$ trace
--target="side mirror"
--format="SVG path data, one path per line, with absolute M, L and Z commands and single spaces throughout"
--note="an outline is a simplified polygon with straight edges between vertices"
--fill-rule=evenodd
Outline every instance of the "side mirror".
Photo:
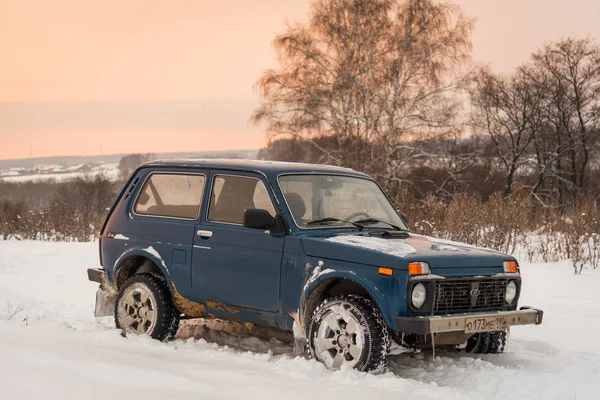
M 243 226 L 248 228 L 255 229 L 260 229 L 265 230 L 270 229 L 275 227 L 277 223 L 276 218 L 272 216 L 269 212 L 263 209 L 248 209 L 244 211 Z

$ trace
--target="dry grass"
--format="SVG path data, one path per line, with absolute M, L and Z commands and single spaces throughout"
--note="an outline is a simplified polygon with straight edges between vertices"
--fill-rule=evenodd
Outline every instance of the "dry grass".
M 594 201 L 585 198 L 569 211 L 561 211 L 553 209 L 536 209 L 528 196 L 515 195 L 505 200 L 498 194 L 494 195 L 487 201 L 483 201 L 476 196 L 459 194 L 449 201 L 429 196 L 419 202 L 405 193 L 398 198 L 399 207 L 410 216 L 412 229 L 418 233 L 467 243 L 519 256 L 521 260 L 533 262 L 551 262 L 568 259 L 573 261 L 575 273 L 580 273 L 584 267 L 598 268 L 600 264 L 600 213 Z
M 21 239 L 67 241 L 86 241 L 93 240 L 98 233 L 107 213 L 113 203 L 115 196 L 113 184 L 106 178 L 99 176 L 91 179 L 80 179 L 63 183 L 44 183 L 42 187 L 35 183 L 12 187 L 11 195 L 0 199 L 0 238 L 9 239 Z M 31 194 L 31 187 L 38 189 L 36 196 Z M 17 196 L 18 191 L 23 195 Z

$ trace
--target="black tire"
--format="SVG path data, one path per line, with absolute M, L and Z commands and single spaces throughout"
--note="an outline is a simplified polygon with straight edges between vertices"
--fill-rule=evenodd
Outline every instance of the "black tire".
M 498 331 L 494 332 L 489 333 L 490 338 L 487 351 L 487 354 L 499 354 L 503 353 L 507 342 L 507 331 Z
M 115 305 L 115 324 L 118 329 L 122 329 L 124 334 L 130 333 L 137 334 L 146 334 L 157 340 L 166 341 L 173 339 L 177 332 L 179 325 L 180 317 L 180 313 L 173 303 L 171 294 L 166 282 L 164 279 L 153 274 L 145 273 L 135 275 L 126 281 L 120 290 Z M 129 312 L 133 308 L 124 303 L 127 295 L 131 293 L 134 296 L 139 295 L 134 291 L 138 291 L 144 290 L 149 293 L 147 309 L 153 312 L 153 316 L 152 321 L 147 328 L 143 327 L 138 330 L 139 322 L 127 325 L 125 318 Z
M 469 338 L 466 344 L 465 351 L 469 353 L 480 354 L 499 354 L 503 353 L 507 339 L 507 331 L 496 331 L 494 332 L 486 332 L 478 333 Z
M 376 373 L 382 373 L 386 370 L 388 361 L 387 357 L 389 352 L 391 341 L 388 330 L 380 310 L 371 300 L 357 295 L 338 295 L 324 301 L 314 312 L 310 322 L 308 334 L 308 342 L 309 356 L 327 365 L 322 356 L 327 354 L 319 354 L 316 348 L 316 341 L 320 326 L 327 317 L 331 315 L 336 307 L 341 307 L 354 318 L 364 335 L 362 349 L 358 345 L 354 350 L 360 352 L 355 358 L 344 353 L 345 360 L 349 362 L 355 370 Z M 348 348 L 357 342 L 354 335 L 354 339 L 346 339 Z M 340 319 L 343 331 L 342 335 L 347 335 L 346 326 Z M 341 349 L 326 350 L 333 354 Z M 329 368 L 336 369 L 336 367 L 328 366 Z M 337 334 L 333 333 L 332 339 Z

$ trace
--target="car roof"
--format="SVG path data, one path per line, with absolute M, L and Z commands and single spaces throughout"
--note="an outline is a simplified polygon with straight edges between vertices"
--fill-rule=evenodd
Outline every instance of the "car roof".
M 348 168 L 326 165 L 302 163 L 243 159 L 161 159 L 144 164 L 143 167 L 178 167 L 216 169 L 259 172 L 269 176 L 275 176 L 281 174 L 308 173 L 325 173 L 347 175 L 361 177 L 369 177 L 367 175 Z

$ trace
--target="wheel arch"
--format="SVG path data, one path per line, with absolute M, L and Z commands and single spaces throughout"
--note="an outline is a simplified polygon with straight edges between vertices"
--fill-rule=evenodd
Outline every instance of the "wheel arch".
M 163 260 L 157 256 L 156 252 L 151 252 L 145 249 L 130 249 L 118 258 L 113 271 L 112 282 L 117 292 L 127 280 L 136 274 L 145 273 L 150 273 L 160 275 L 166 279 L 169 288 L 172 292 L 172 287 L 171 277 L 167 267 Z
M 306 328 L 315 309 L 326 299 L 339 294 L 355 294 L 363 296 L 372 301 L 378 308 L 382 314 L 388 327 L 393 327 L 394 320 L 389 311 L 389 305 L 386 298 L 382 295 L 382 291 L 370 281 L 362 278 L 351 271 L 331 271 L 322 275 L 312 283 L 309 281 L 303 292 L 301 299 L 301 306 L 299 310 L 300 321 L 303 327 Z

